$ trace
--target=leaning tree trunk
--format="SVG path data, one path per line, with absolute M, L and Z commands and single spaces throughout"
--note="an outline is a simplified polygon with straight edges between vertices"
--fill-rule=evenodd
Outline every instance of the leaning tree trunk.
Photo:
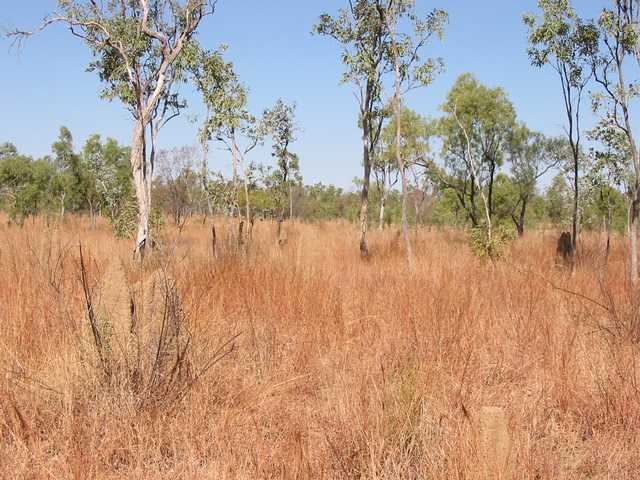
M 147 187 L 149 173 L 147 167 L 145 148 L 145 127 L 142 121 L 137 121 L 134 129 L 130 157 L 133 179 L 138 209 L 138 224 L 134 254 L 141 259 L 144 257 L 146 247 L 150 245 L 151 240 L 150 235 L 150 193 Z
M 61 203 L 60 217 L 60 221 L 63 222 L 64 221 L 65 213 L 65 202 L 66 192 L 63 190 L 61 194 L 60 205 Z

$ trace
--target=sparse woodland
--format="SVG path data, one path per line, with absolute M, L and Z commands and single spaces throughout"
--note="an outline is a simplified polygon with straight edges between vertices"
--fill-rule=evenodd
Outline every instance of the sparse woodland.
M 33 158 L 7 141 L 0 149 L 0 479 L 261 479 L 632 479 L 640 477 L 640 375 L 640 308 L 637 229 L 640 210 L 640 161 L 634 123 L 640 76 L 640 0 L 602 0 L 602 13 L 585 19 L 569 0 L 538 0 L 538 9 L 512 21 L 526 25 L 531 75 L 552 75 L 564 116 L 548 120 L 564 126 L 555 137 L 528 128 L 503 87 L 486 85 L 470 72 L 457 78 L 437 112 L 421 113 L 410 107 L 413 94 L 425 95 L 452 59 L 430 55 L 455 20 L 435 2 L 426 14 L 414 0 L 346 0 L 340 11 L 321 13 L 309 29 L 319 42 L 334 42 L 343 88 L 353 91 L 353 120 L 360 131 L 362 177 L 349 189 L 305 182 L 296 99 L 280 99 L 258 112 L 226 46 L 206 46 L 197 33 L 205 21 L 215 23 L 220 0 L 63 0 L 41 23 L 5 32 L 16 51 L 29 56 L 29 38 L 62 23 L 93 55 L 88 69 L 100 78 L 103 98 L 123 105 L 131 120 L 131 144 L 125 145 L 101 131 L 77 145 L 70 130 L 63 126 L 47 157 Z M 195 92 L 205 112 L 182 147 L 160 149 L 158 141 L 173 118 L 189 113 L 184 90 Z M 214 148 L 230 157 L 232 170 L 224 173 L 209 157 Z

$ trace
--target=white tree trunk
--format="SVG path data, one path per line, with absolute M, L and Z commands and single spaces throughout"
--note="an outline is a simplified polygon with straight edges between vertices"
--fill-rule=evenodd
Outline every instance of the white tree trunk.
M 631 283 L 634 287 L 637 286 L 638 278 L 638 211 L 637 202 L 634 198 L 630 212 L 629 232 L 630 242 L 630 277 Z
M 381 197 L 380 209 L 379 214 L 379 229 L 383 231 L 384 225 L 384 219 L 385 209 L 387 197 L 387 192 L 383 190 Z
M 397 4 L 395 2 L 391 13 L 391 17 L 388 22 L 391 31 L 395 73 L 395 94 L 394 101 L 396 125 L 396 159 L 401 176 L 402 188 L 402 229 L 406 252 L 406 258 L 409 269 L 413 268 L 413 254 L 408 224 L 407 204 L 408 202 L 408 182 L 405 164 L 402 154 L 402 128 L 401 124 L 402 110 L 402 94 L 401 90 L 402 84 L 401 70 L 397 38 L 398 16 L 399 12 Z
M 150 243 L 150 191 L 148 187 L 148 173 L 147 164 L 145 156 L 145 128 L 142 121 L 137 121 L 134 128 L 132 143 L 131 147 L 130 160 L 134 185 L 138 208 L 138 224 L 134 254 L 140 258 L 144 257 L 145 249 Z

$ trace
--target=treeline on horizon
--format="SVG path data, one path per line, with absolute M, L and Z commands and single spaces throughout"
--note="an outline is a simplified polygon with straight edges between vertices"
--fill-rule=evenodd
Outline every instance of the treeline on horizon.
M 37 159 L 20 152 L 10 141 L 0 145 L 0 206 L 13 224 L 22 225 L 27 219 L 41 216 L 50 221 L 60 221 L 68 214 L 87 215 L 94 226 L 99 215 L 110 222 L 117 236 L 129 238 L 134 234 L 137 210 L 130 164 L 130 147 L 95 133 L 80 147 L 74 145 L 72 134 L 66 127 L 61 127 L 59 135 L 51 147 L 51 154 Z M 516 232 L 541 227 L 565 228 L 571 221 L 572 190 L 565 166 L 570 159 L 557 157 L 566 153 L 562 142 L 530 131 L 508 118 L 503 132 L 510 137 L 499 157 L 491 187 L 492 213 L 497 223 L 507 225 Z M 464 179 L 448 173 L 433 159 L 443 154 L 443 119 L 430 121 L 407 108 L 404 113 L 406 154 L 411 161 L 411 183 L 408 196 L 410 224 L 461 228 L 477 226 L 479 206 L 469 190 L 465 191 Z M 170 222 L 180 227 L 190 218 L 217 215 L 239 215 L 248 203 L 241 193 L 236 199 L 233 181 L 216 172 L 210 172 L 203 178 L 200 148 L 185 146 L 159 152 L 153 187 L 155 223 Z M 360 180 L 354 177 L 352 189 L 345 189 L 329 184 L 305 184 L 298 169 L 290 191 L 284 192 L 272 166 L 252 162 L 249 169 L 249 201 L 254 219 L 293 219 L 310 222 L 341 219 L 356 222 L 360 212 Z M 372 225 L 381 228 L 400 225 L 402 196 L 398 186 L 398 172 L 393 161 L 392 122 L 388 122 L 383 134 L 382 147 L 373 163 L 374 187 L 371 191 Z M 584 229 L 607 229 L 623 232 L 627 226 L 627 210 L 624 196 L 617 190 L 594 180 L 581 203 L 581 223 Z M 523 141 L 539 154 L 536 176 L 517 170 Z M 472 81 L 484 96 L 487 92 L 471 76 L 465 76 L 458 83 Z M 548 173 L 550 180 L 542 186 L 541 173 Z M 434 153 L 433 144 L 438 142 L 441 150 Z M 505 95 L 502 100 L 512 110 Z

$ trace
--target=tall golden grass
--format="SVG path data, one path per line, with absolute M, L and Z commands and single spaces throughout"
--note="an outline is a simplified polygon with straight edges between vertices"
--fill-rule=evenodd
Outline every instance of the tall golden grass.
M 640 328 L 637 297 L 626 282 L 626 243 L 616 237 L 606 265 L 599 235 L 586 235 L 574 273 L 554 264 L 556 232 L 535 232 L 515 242 L 504 260 L 491 265 L 472 256 L 463 232 L 422 230 L 413 233 L 415 270 L 407 273 L 400 239 L 394 230 L 371 233 L 371 259 L 362 262 L 357 253 L 357 232 L 349 223 L 287 224 L 287 244 L 277 244 L 275 223 L 256 223 L 248 253 L 237 252 L 234 223 L 216 218 L 217 246 L 213 256 L 211 226 L 194 220 L 180 233 L 167 228 L 157 252 L 142 269 L 131 260 L 131 242 L 115 240 L 105 224 L 92 231 L 83 219 L 70 219 L 63 225 L 49 226 L 37 221 L 22 228 L 2 226 L 0 230 L 0 477 L 10 479 L 73 478 L 182 479 L 341 478 L 386 479 L 508 478 L 531 479 L 640 478 L 640 394 L 637 368 Z M 506 457 L 506 466 L 496 470 L 486 452 Z M 89 300 L 102 346 L 98 348 L 87 305 Z M 485 423 L 502 433 L 482 432 Z M 499 419 L 482 419 L 486 410 Z

